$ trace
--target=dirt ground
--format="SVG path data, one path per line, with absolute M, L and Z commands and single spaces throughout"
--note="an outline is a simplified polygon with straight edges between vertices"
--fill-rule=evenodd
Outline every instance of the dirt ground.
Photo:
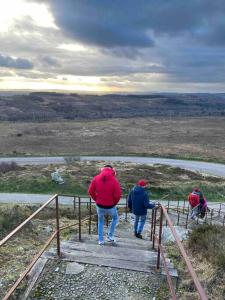
M 114 155 L 123 154 L 146 155 L 189 158 L 218 161 L 225 162 L 225 118 L 205 117 L 201 118 L 173 118 L 169 119 L 161 118 L 112 119 L 92 121 L 81 121 L 42 123 L 24 123 L 0 122 L 0 155 L 66 155 L 70 154 L 75 155 Z

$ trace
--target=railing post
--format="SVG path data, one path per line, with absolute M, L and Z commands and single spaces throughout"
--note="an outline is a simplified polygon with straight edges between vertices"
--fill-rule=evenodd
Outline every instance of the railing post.
M 179 225 L 180 215 L 180 211 L 178 211 L 177 218 L 177 225 Z
M 167 213 L 169 213 L 169 207 L 170 203 L 168 198 L 167 207 Z
M 213 208 L 211 211 L 210 222 L 212 226 L 212 220 L 213 212 Z
M 189 217 L 190 206 L 188 204 L 188 209 L 186 217 L 186 228 L 187 230 L 187 226 Z
M 73 205 L 74 213 L 74 217 L 75 219 L 76 211 L 76 198 L 74 195 L 73 200 Z
M 185 205 L 186 207 L 186 200 L 184 198 L 183 207 L 183 215 L 184 213 L 184 212 L 186 208 Z
M 219 216 L 220 218 L 221 208 L 221 202 L 220 204 L 219 212 Z
M 109 216 L 107 214 L 106 219 L 106 226 L 108 229 L 109 223 Z
M 89 236 L 91 233 L 91 227 L 92 213 L 92 208 L 91 204 L 92 206 L 91 198 L 89 198 Z
M 157 269 L 159 269 L 160 265 L 160 249 L 161 241 L 162 233 L 163 217 L 163 211 L 161 206 L 160 209 L 160 220 L 159 235 L 159 242 L 158 249 L 157 264 Z
M 180 203 L 178 198 L 177 207 L 177 214 L 179 209 L 180 207 Z
M 151 242 L 153 238 L 153 231 L 154 217 L 154 209 L 152 209 L 152 213 L 151 222 L 151 230 L 150 233 L 151 231 L 150 237 Z
M 78 201 L 79 218 L 79 241 L 81 241 L 81 199 L 79 196 Z
M 125 214 L 125 220 L 127 223 L 127 218 L 128 204 L 128 196 L 126 197 L 126 201 Z
M 156 226 L 156 220 L 157 212 L 157 208 L 154 208 L 155 213 L 154 214 L 154 222 L 153 226 L 154 224 L 153 229 L 153 241 L 152 248 L 155 249 L 155 240 Z
M 59 211 L 58 198 L 58 194 L 55 198 L 56 210 L 56 222 L 57 238 L 57 254 L 59 258 L 61 254 L 60 251 L 60 235 L 59 220 Z

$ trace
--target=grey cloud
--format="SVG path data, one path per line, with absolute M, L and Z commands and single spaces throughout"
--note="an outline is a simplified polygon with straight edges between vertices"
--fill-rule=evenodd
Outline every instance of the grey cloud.
M 51 66 L 55 66 L 59 65 L 59 63 L 57 59 L 53 57 L 47 55 L 43 57 L 42 56 L 41 61 L 46 65 Z
M 156 0 L 122 0 L 106 1 L 94 0 L 90 1 L 84 0 L 66 0 L 68 1 L 55 0 L 48 3 L 51 8 L 57 24 L 66 34 L 76 40 L 89 45 L 95 45 L 106 48 L 119 47 L 145 48 L 154 46 L 155 42 L 159 35 L 168 35 L 172 37 L 186 33 L 193 37 L 198 38 L 203 42 L 208 43 L 214 38 L 215 43 L 220 42 L 221 30 L 219 23 L 222 15 L 224 20 L 225 12 L 225 1 L 219 0 L 191 0 L 187 1 L 173 0 L 168 1 L 162 0 L 154 1 Z M 204 37 L 200 34 L 204 31 Z M 216 38 L 217 34 L 219 38 Z
M 20 58 L 13 58 L 9 56 L 4 56 L 0 54 L 0 67 L 12 68 L 19 69 L 32 69 L 33 67 L 33 63 L 30 61 L 26 59 Z

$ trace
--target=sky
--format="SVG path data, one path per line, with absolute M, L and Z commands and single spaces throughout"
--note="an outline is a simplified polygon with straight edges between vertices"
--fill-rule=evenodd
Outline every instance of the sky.
M 112 0 L 0 0 L 0 90 L 53 90 L 81 92 L 118 93 L 179 92 L 225 92 L 225 0 L 217 0 Z

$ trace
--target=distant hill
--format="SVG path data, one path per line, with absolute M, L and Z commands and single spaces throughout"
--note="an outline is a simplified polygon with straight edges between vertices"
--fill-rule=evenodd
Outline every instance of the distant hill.
M 217 94 L 186 94 L 158 93 L 146 95 L 120 95 L 116 94 L 100 95 L 91 95 L 69 94 L 49 92 L 32 92 L 34 93 L 13 95 L 7 94 L 0 95 L 0 121 L 48 121 L 93 119 L 116 118 L 122 118 L 145 117 L 151 116 L 158 117 L 167 117 L 210 116 L 225 116 L 225 93 Z

